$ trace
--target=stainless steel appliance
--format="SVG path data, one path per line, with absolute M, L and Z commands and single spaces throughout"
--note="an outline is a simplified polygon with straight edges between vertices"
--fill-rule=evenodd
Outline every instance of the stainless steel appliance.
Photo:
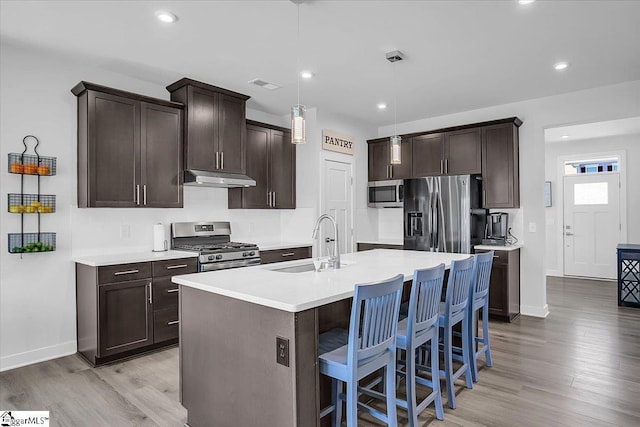
M 171 248 L 179 250 L 194 251 L 199 253 L 198 271 L 201 272 L 241 267 L 260 264 L 260 256 L 258 246 L 254 244 L 233 242 L 230 241 L 231 229 L 229 222 L 182 222 L 171 224 Z
M 487 221 L 484 238 L 482 242 L 484 244 L 491 245 L 504 246 L 508 236 L 508 214 L 503 212 L 496 212 L 492 213 L 489 213 L 487 217 Z
M 441 252 L 464 253 L 470 253 L 473 245 L 481 243 L 485 229 L 487 210 L 482 208 L 481 193 L 481 182 L 478 178 L 468 175 L 432 177 L 404 180 L 404 249 Z
M 391 180 L 387 181 L 373 181 L 368 183 L 368 206 L 375 208 L 399 208 L 403 207 L 403 180 Z

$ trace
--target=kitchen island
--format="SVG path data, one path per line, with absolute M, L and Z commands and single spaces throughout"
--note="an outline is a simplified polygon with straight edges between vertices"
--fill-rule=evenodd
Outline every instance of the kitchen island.
M 411 281 L 415 269 L 432 267 L 442 263 L 449 267 L 451 261 L 465 258 L 469 255 L 381 249 L 342 255 L 343 269 L 314 272 L 311 259 L 274 264 L 178 276 L 172 280 L 180 286 L 180 358 L 181 402 L 188 412 L 189 427 L 255 425 L 294 426 L 319 426 L 318 413 L 327 398 L 319 392 L 325 388 L 317 369 L 318 335 L 335 327 L 347 328 L 354 285 L 389 278 L 399 273 L 404 275 L 405 281 Z

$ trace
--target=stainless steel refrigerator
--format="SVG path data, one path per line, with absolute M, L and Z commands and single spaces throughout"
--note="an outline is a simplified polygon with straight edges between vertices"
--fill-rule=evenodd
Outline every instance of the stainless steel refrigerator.
M 441 252 L 470 253 L 474 245 L 481 243 L 485 231 L 487 210 L 482 209 L 482 182 L 480 177 L 465 175 L 453 176 L 431 177 L 404 180 L 404 249 Z

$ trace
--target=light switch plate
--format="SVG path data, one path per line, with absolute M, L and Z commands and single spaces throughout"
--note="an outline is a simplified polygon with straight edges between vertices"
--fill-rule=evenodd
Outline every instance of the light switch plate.
M 535 222 L 530 222 L 529 225 L 529 232 L 531 233 L 535 233 L 537 231 L 537 227 Z
M 284 366 L 289 367 L 289 340 L 285 338 L 280 337 L 276 337 L 276 362 Z

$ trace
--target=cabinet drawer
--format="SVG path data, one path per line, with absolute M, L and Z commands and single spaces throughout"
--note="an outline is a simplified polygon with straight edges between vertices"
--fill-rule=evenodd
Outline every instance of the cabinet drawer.
M 156 310 L 170 306 L 178 305 L 179 285 L 171 282 L 171 276 L 164 276 L 166 277 L 154 278 L 153 281 L 153 298 L 154 310 Z
M 120 282 L 148 278 L 152 277 L 152 270 L 150 261 L 143 263 L 136 263 L 105 266 L 98 267 L 98 282 L 99 284 Z
M 177 305 L 154 311 L 154 343 L 156 343 L 176 338 L 179 336 L 178 306 Z
M 311 249 L 310 245 L 305 247 L 301 247 L 282 249 L 276 250 L 260 251 L 261 258 L 261 263 L 266 264 L 287 261 L 309 258 L 311 257 Z
M 153 277 L 170 276 L 197 272 L 197 258 L 188 258 L 159 261 L 153 261 Z
M 494 251 L 493 260 L 493 264 L 496 265 L 507 265 L 508 263 L 509 252 L 508 251 L 500 250 L 496 250 Z M 482 249 L 484 250 L 477 250 L 476 253 L 483 253 L 490 252 L 487 250 Z
M 380 244 L 361 243 L 357 243 L 357 251 L 365 251 L 377 249 L 388 249 L 403 250 L 403 245 Z

